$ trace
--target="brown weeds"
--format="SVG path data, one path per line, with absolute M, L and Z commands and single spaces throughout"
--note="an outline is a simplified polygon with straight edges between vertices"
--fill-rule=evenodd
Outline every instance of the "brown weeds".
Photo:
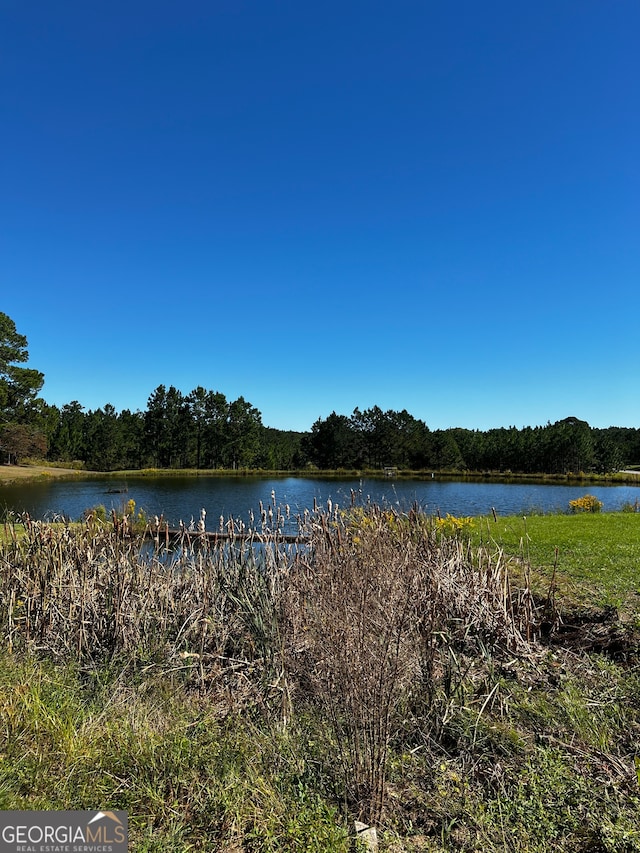
M 0 550 L 0 636 L 5 647 L 93 666 L 115 658 L 140 671 L 152 668 L 178 674 L 225 706 L 250 702 L 285 726 L 296 709 L 310 704 L 331 724 L 347 807 L 353 815 L 372 824 L 379 822 L 384 810 L 388 749 L 409 705 L 418 702 L 435 732 L 458 695 L 464 675 L 460 654 L 482 650 L 519 654 L 537 636 L 539 617 L 528 592 L 512 592 L 501 552 L 471 548 L 464 538 L 439 534 L 433 520 L 414 510 L 405 514 L 370 505 L 343 512 L 332 506 L 298 518 L 298 544 L 284 544 L 281 533 L 285 517 L 276 507 L 262 508 L 257 526 L 222 519 L 219 541 L 188 531 L 170 547 L 160 534 L 151 541 L 126 537 L 90 517 L 81 529 L 28 522 L 23 538 L 8 530 Z
M 315 517 L 312 522 L 314 547 L 299 558 L 287 584 L 289 671 L 299 685 L 304 683 L 331 723 L 344 778 L 347 802 L 361 820 L 376 824 L 381 818 L 384 804 L 388 747 L 400 723 L 403 710 L 418 693 L 423 710 L 444 697 L 446 705 L 456 694 L 465 675 L 458 663 L 462 650 L 488 649 L 521 652 L 536 632 L 535 613 L 526 594 L 513 595 L 500 552 L 474 551 L 460 538 L 439 536 L 431 520 L 414 511 L 406 515 L 371 506 L 341 515 Z

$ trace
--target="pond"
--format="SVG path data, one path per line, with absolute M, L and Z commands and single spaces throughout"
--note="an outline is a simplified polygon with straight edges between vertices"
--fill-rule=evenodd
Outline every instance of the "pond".
M 318 477 L 193 477 L 169 476 L 136 478 L 118 483 L 114 478 L 62 481 L 58 480 L 0 485 L 0 514 L 28 512 L 34 518 L 52 520 L 61 516 L 73 520 L 80 519 L 86 509 L 101 505 L 120 512 L 131 498 L 148 516 L 161 515 L 173 526 L 182 520 L 187 524 L 193 519 L 198 519 L 202 508 L 206 509 L 208 529 L 217 528 L 220 516 L 247 520 L 250 510 L 257 511 L 260 503 L 269 504 L 274 491 L 277 504 L 290 507 L 293 514 L 317 504 L 324 505 L 329 500 L 344 507 L 351 505 L 352 493 L 358 501 L 372 501 L 406 510 L 416 503 L 429 514 L 464 516 L 490 514 L 493 507 L 499 515 L 528 514 L 543 512 L 568 512 L 570 501 L 587 493 L 595 495 L 603 504 L 603 511 L 614 511 L 640 500 L 640 488 L 632 485 L 554 484 L 477 482 L 430 479 L 325 479 Z M 127 490 L 113 494 L 114 488 Z

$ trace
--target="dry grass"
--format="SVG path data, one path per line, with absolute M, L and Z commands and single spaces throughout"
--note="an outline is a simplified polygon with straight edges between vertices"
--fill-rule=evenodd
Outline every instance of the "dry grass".
M 76 469 L 53 466 L 41 465 L 14 465 L 0 464 L 0 483 L 9 483 L 14 481 L 45 478 L 65 478 L 87 476 L 87 472 Z
M 345 512 L 319 510 L 297 519 L 301 544 L 284 544 L 280 535 L 285 515 L 270 505 L 252 530 L 231 518 L 224 527 L 225 541 L 212 542 L 196 535 L 172 546 L 124 537 L 90 517 L 80 529 L 29 522 L 22 538 L 9 526 L 0 549 L 0 635 L 5 648 L 92 667 L 115 661 L 135 672 L 167 672 L 209 696 L 222 715 L 243 708 L 258 709 L 284 731 L 294 715 L 311 706 L 333 731 L 347 812 L 375 824 L 384 814 L 389 747 L 410 710 L 419 702 L 424 725 L 434 737 L 441 730 L 466 676 L 461 660 L 468 653 L 526 655 L 542 621 L 527 589 L 513 592 L 500 550 L 472 547 L 464 539 L 439 535 L 434 521 L 415 511 L 404 514 L 369 506 Z

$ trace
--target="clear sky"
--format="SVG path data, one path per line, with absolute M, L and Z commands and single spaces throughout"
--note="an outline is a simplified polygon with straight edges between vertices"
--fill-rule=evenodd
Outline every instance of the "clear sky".
M 188 393 L 198 385 L 252 402 L 268 426 L 306 430 L 320 417 L 367 408 L 406 409 L 433 429 L 539 425 L 573 415 L 595 426 L 640 426 L 639 270 L 640 266 L 640 5 L 637 0 L 492 0 L 410 1 L 192 0 L 63 0 L 59 2 L 1 0 L 0 16 L 0 307 L 29 339 L 30 365 L 44 372 L 46 401 L 144 410 L 150 393 L 161 383 Z

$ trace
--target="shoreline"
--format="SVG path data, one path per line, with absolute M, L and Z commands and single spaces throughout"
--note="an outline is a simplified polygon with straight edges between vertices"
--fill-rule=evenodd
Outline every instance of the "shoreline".
M 254 469 L 158 469 L 153 468 L 106 472 L 42 465 L 16 465 L 0 464 L 0 485 L 50 479 L 130 479 L 188 477 L 232 477 L 285 478 L 289 477 L 335 479 L 367 478 L 371 479 L 397 479 L 474 481 L 485 480 L 489 482 L 538 483 L 544 484 L 555 483 L 618 485 L 640 485 L 640 471 L 625 470 L 611 474 L 602 475 L 589 473 L 547 474 L 543 473 L 529 474 L 514 472 L 482 471 L 398 471 L 394 477 L 389 478 L 381 470 L 355 469 L 319 470 L 311 469 L 278 470 Z

